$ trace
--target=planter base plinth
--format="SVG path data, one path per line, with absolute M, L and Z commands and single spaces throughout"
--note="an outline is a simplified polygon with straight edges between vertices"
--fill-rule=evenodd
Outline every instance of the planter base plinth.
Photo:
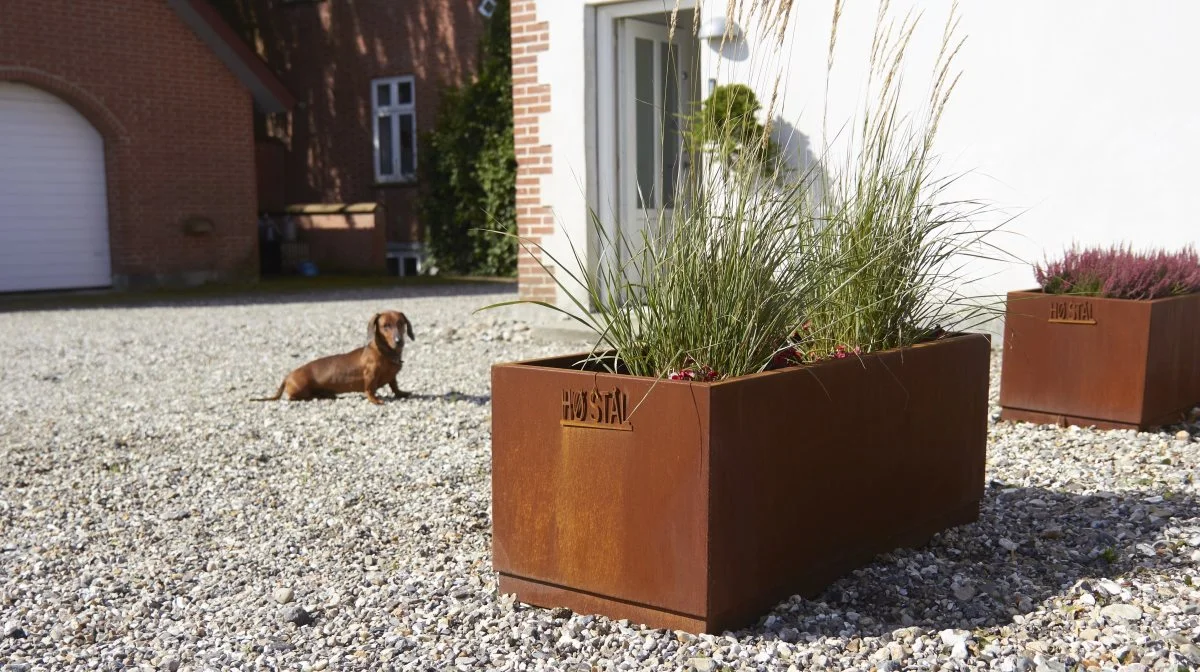
M 1004 407 L 1001 411 L 1001 420 L 1008 422 L 1025 422 L 1043 425 L 1091 427 L 1102 430 L 1122 430 L 1149 431 L 1157 427 L 1184 422 L 1187 416 L 1187 411 L 1183 410 L 1169 415 L 1158 422 L 1144 423 L 1132 423 L 1059 414 Z
M 597 614 L 613 619 L 623 619 L 652 628 L 699 633 L 719 634 L 751 626 L 763 614 L 791 595 L 814 598 L 836 580 L 872 562 L 878 555 L 899 549 L 923 547 L 939 534 L 953 528 L 978 522 L 981 502 L 973 501 L 954 509 L 911 523 L 884 540 L 861 546 L 831 562 L 822 562 L 813 558 L 796 557 L 798 573 L 774 594 L 744 603 L 737 608 L 719 614 L 701 615 L 681 613 L 499 572 L 499 594 L 515 594 L 518 602 L 542 608 L 566 608 L 577 614 Z M 748 569 L 742 573 L 721 577 L 731 585 L 743 584 L 754 571 Z
M 563 587 L 520 578 L 500 573 L 499 578 L 499 594 L 515 593 L 519 602 L 539 607 L 550 608 L 564 607 L 577 614 L 600 614 L 613 619 L 624 619 L 653 628 L 691 632 L 709 632 L 706 621 L 702 617 L 678 613 Z

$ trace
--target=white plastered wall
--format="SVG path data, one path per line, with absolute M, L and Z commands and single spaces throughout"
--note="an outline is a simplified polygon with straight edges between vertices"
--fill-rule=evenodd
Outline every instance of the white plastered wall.
M 1200 174 L 1200 118 L 1194 70 L 1200 61 L 1200 43 L 1191 35 L 1200 23 L 1200 3 L 1131 3 L 1124 0 L 1009 0 L 1003 3 L 974 0 L 961 3 L 959 34 L 967 39 L 955 63 L 963 75 L 942 121 L 937 146 L 945 175 L 965 174 L 946 195 L 951 198 L 981 199 L 996 208 L 979 223 L 988 225 L 1012 218 L 996 241 L 1020 259 L 1035 261 L 1074 242 L 1099 244 L 1125 240 L 1140 247 L 1173 246 L 1200 242 L 1200 230 L 1191 206 Z M 721 83 L 751 83 L 767 105 L 774 87 L 770 72 L 782 72 L 777 115 L 785 134 L 804 141 L 814 157 L 825 147 L 822 118 L 826 115 L 828 135 L 851 132 L 846 126 L 863 100 L 868 49 L 875 27 L 876 1 L 849 0 L 841 18 L 826 111 L 826 61 L 833 0 L 798 1 L 782 49 L 746 17 L 733 17 L 747 33 L 744 45 L 727 46 L 725 57 L 702 43 L 702 74 Z M 546 247 L 559 258 L 571 258 L 568 238 L 582 249 L 588 239 L 588 196 L 595 187 L 589 165 L 593 129 L 587 93 L 587 64 L 594 48 L 587 8 L 602 4 L 580 0 L 539 1 L 538 14 L 550 23 L 550 49 L 542 55 L 538 68 L 551 87 L 554 111 L 543 120 L 542 137 L 553 145 L 553 173 L 543 178 L 543 200 L 553 206 L 559 228 Z M 906 105 L 916 111 L 924 102 L 950 0 L 894 1 L 890 14 L 898 19 L 911 7 L 923 13 L 905 73 Z M 999 292 L 1032 286 L 1033 276 L 1028 264 L 978 264 L 968 272 L 983 279 L 975 291 Z M 699 5 L 703 18 L 726 14 L 727 2 L 710 0 Z

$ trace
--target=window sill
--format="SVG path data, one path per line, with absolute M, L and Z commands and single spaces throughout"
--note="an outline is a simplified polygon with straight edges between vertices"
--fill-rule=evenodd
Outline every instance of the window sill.
M 417 186 L 417 181 L 416 177 L 408 177 L 400 179 L 384 181 L 376 180 L 372 187 L 376 189 L 394 188 L 413 187 Z

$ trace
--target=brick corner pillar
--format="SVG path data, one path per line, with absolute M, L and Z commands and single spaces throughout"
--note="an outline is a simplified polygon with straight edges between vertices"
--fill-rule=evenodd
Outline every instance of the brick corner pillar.
M 520 298 L 543 300 L 554 303 L 556 295 L 556 284 L 530 253 L 541 255 L 537 247 L 554 233 L 555 222 L 552 208 L 542 201 L 542 179 L 551 173 L 551 145 L 541 135 L 541 119 L 551 112 L 550 86 L 539 80 L 538 55 L 549 48 L 549 28 L 547 22 L 537 20 L 537 4 L 535 0 L 514 0 L 512 4 L 511 24 L 512 38 L 512 75 L 514 118 L 514 144 L 517 163 L 516 204 L 518 234 L 531 252 L 518 249 L 518 285 Z

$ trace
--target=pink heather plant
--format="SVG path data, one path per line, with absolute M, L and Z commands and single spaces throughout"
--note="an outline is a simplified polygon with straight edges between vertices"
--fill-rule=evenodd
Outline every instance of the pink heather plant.
M 1200 256 L 1191 245 L 1175 252 L 1156 250 L 1145 252 L 1135 252 L 1128 247 L 1115 246 L 1108 249 L 1071 247 L 1058 259 L 1035 265 L 1035 276 L 1045 292 L 1057 294 L 1073 294 L 1125 299 L 1146 300 L 1200 291 Z

